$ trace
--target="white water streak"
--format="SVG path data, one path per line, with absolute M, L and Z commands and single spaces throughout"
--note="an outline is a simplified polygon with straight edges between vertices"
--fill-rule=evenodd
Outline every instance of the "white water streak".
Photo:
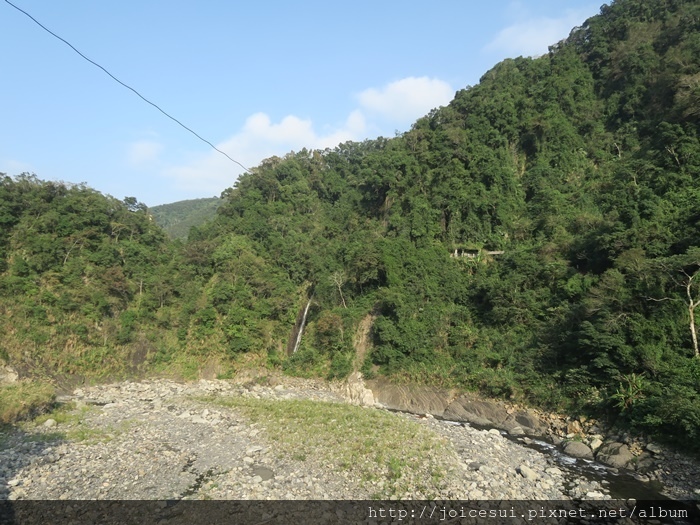
M 307 316 L 313 297 L 313 295 L 307 303 L 304 312 L 299 330 L 297 336 L 294 347 L 293 354 L 297 351 L 301 341 L 302 336 L 306 321 Z

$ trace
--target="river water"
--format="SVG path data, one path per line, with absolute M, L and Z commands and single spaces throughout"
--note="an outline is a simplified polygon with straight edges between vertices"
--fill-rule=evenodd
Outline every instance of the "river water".
M 609 491 L 611 500 L 647 502 L 646 509 L 667 510 L 670 517 L 656 517 L 649 523 L 657 523 L 667 525 L 700 525 L 700 506 L 696 502 L 672 500 L 662 493 L 663 487 L 658 481 L 644 482 L 636 478 L 633 473 L 624 469 L 615 469 L 591 460 L 576 458 L 563 453 L 560 447 L 540 439 L 525 437 L 513 437 L 503 430 L 498 429 L 503 437 L 521 446 L 534 450 L 551 457 L 559 469 L 564 472 L 566 480 L 571 480 L 566 488 L 570 490 L 575 484 L 573 480 L 584 478 L 590 481 L 596 481 Z M 442 418 L 435 418 L 447 425 L 456 425 L 484 430 L 496 428 L 449 420 Z M 647 523 L 646 519 L 640 523 Z M 658 503 L 658 507 L 653 506 Z
M 569 475 L 565 476 L 570 479 L 582 477 L 590 481 L 596 481 L 604 485 L 609 491 L 612 499 L 664 500 L 670 499 L 661 493 L 662 485 L 657 482 L 643 482 L 636 478 L 633 473 L 622 469 L 615 469 L 591 460 L 577 458 L 564 454 L 560 447 L 536 438 L 510 436 L 506 431 L 498 429 L 502 436 L 507 439 L 524 447 L 535 450 L 552 458 L 560 469 Z M 484 426 L 438 418 L 442 420 L 444 424 L 467 426 L 481 430 L 489 430 L 496 427 Z

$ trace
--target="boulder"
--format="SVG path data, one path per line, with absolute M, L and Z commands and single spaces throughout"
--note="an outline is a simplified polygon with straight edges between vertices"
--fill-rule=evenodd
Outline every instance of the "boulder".
M 485 426 L 496 426 L 501 427 L 505 421 L 509 418 L 507 411 L 502 405 L 496 402 L 476 399 L 469 395 L 465 395 L 456 399 L 446 407 L 443 417 L 454 420 L 467 422 L 478 425 Z
M 528 480 L 533 481 L 537 480 L 539 477 L 535 471 L 529 467 L 525 465 L 520 465 L 518 470 L 522 477 Z
M 627 468 L 629 463 L 635 458 L 627 445 L 619 442 L 613 442 L 602 445 L 598 450 L 596 455 L 596 459 L 601 462 L 616 468 Z
M 508 432 L 511 436 L 522 436 L 526 433 L 525 432 L 521 426 L 516 426 L 509 429 Z
M 663 450 L 659 445 L 652 443 L 648 443 L 645 448 L 650 452 L 656 455 L 663 454 Z
M 597 424 L 592 424 L 588 429 L 588 433 L 594 435 L 600 434 L 603 431 L 600 426 L 596 423 Z
M 590 491 L 586 493 L 586 498 L 591 499 L 596 499 L 601 500 L 606 498 L 605 494 L 599 491 Z
M 593 459 L 593 452 L 589 446 L 581 442 L 571 441 L 566 443 L 563 450 L 567 454 L 573 457 L 587 459 Z

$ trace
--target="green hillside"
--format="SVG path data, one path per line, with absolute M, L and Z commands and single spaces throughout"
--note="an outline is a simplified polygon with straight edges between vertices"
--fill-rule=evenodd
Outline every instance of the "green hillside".
M 170 238 L 175 239 L 186 239 L 191 228 L 199 226 L 215 217 L 216 212 L 222 201 L 216 197 L 211 198 L 206 198 L 186 200 L 152 207 L 149 210 L 157 224 L 163 228 Z
M 700 438 L 700 360 L 689 317 L 700 298 L 700 172 L 698 121 L 700 114 L 700 7 L 696 2 L 626 1 L 609 5 L 542 58 L 505 60 L 485 74 L 478 85 L 461 91 L 447 107 L 433 111 L 400 137 L 345 144 L 331 151 L 305 151 L 266 161 L 231 190 L 215 221 L 190 246 L 246 244 L 240 252 L 278 268 L 297 290 L 297 312 L 314 289 L 309 328 L 301 350 L 284 364 L 302 371 L 315 367 L 332 375 L 349 367 L 353 328 L 361 317 L 374 311 L 373 349 L 365 368 L 413 380 L 460 386 L 553 407 L 609 414 L 649 432 L 671 432 Z M 222 305 L 214 295 L 209 299 L 222 326 L 234 320 L 241 305 L 250 313 L 239 326 L 253 327 L 268 314 L 256 312 L 256 294 L 237 283 L 236 272 L 222 266 L 215 250 L 209 260 L 212 290 L 230 289 Z
M 27 374 L 53 376 L 76 374 L 102 374 L 135 369 L 152 345 L 143 333 L 137 334 L 135 328 L 141 318 L 157 320 L 176 293 L 170 283 L 177 278 L 177 269 L 172 267 L 175 255 L 163 231 L 152 222 L 145 206 L 132 197 L 120 202 L 84 186 L 42 181 L 29 174 L 0 179 L 0 357 Z
M 194 367 L 214 357 L 228 363 L 263 360 L 290 373 L 343 377 L 353 368 L 353 339 L 359 323 L 372 313 L 371 348 L 362 367 L 365 374 L 458 387 L 554 409 L 605 417 L 622 425 L 698 450 L 700 431 L 700 360 L 694 319 L 700 296 L 700 4 L 689 0 L 617 0 L 540 58 L 506 59 L 484 75 L 478 85 L 461 90 L 447 107 L 434 110 L 402 135 L 268 159 L 226 191 L 214 220 L 193 230 L 186 244 L 176 248 L 133 202 L 120 204 L 81 187 L 64 188 L 65 197 L 98 200 L 105 220 L 93 225 L 78 212 L 63 230 L 44 217 L 70 200 L 42 197 L 53 186 L 35 180 L 6 178 L 0 189 L 16 196 L 13 207 L 0 198 L 4 268 L 0 278 L 1 308 L 11 313 L 2 326 L 6 360 L 21 364 L 40 362 L 51 351 L 61 365 L 84 371 L 102 360 L 120 362 L 126 354 L 146 367 Z M 306 329 L 298 352 L 288 355 L 293 333 L 310 299 Z M 39 204 L 25 212 L 25 197 Z

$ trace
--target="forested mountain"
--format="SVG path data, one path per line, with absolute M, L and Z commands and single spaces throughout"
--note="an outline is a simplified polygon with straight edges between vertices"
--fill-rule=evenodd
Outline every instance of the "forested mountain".
M 3 340 L 19 346 L 33 339 L 37 354 L 58 331 L 65 331 L 65 347 L 82 336 L 95 356 L 134 354 L 142 337 L 146 362 L 160 364 L 190 358 L 252 359 L 259 355 L 291 372 L 342 377 L 352 369 L 356 326 L 370 315 L 372 347 L 363 364 L 363 372 L 470 389 L 561 410 L 602 415 L 639 430 L 678 441 L 697 450 L 700 436 L 700 359 L 694 321 L 700 297 L 700 3 L 688 0 L 617 0 L 541 57 L 504 60 L 484 75 L 478 85 L 461 90 L 447 107 L 434 110 L 402 135 L 268 159 L 225 192 L 215 220 L 193 230 L 185 246 L 173 249 L 136 203 L 104 201 L 103 222 L 93 226 L 78 214 L 64 231 L 48 223 L 40 202 L 33 212 L 7 207 L 2 196 L 4 266 L 0 281 L 4 312 Z M 52 185 L 24 179 L 3 181 L 2 191 L 37 200 Z M 289 357 L 285 351 L 310 299 L 307 321 L 299 350 Z M 123 274 L 121 291 L 92 269 L 96 267 Z M 103 199 L 84 187 L 62 189 L 74 198 Z M 74 309 L 62 306 L 63 294 L 74 299 Z M 113 222 L 130 225 L 115 233 Z M 16 349 L 8 355 L 26 363 Z
M 178 271 L 171 266 L 174 255 L 163 231 L 154 224 L 145 206 L 132 197 L 119 201 L 84 186 L 40 181 L 35 176 L 24 175 L 0 178 L 0 352 L 0 356 L 26 372 L 48 375 L 122 370 L 133 357 L 124 346 L 132 341 L 138 312 L 164 306 L 174 293 L 168 283 Z
M 216 215 L 216 210 L 222 202 L 218 197 L 186 200 L 157 206 L 149 208 L 149 212 L 153 217 L 157 224 L 162 227 L 169 236 L 173 239 L 186 239 L 192 226 L 199 226 L 211 219 Z

